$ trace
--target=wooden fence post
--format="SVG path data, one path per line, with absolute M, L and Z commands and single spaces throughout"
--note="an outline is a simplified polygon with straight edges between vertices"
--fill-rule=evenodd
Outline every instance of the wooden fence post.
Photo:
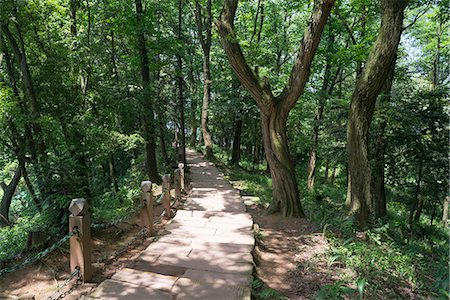
M 162 205 L 165 211 L 165 218 L 169 218 L 173 217 L 172 208 L 171 210 L 170 201 L 170 189 L 171 191 L 170 185 L 171 187 L 170 180 L 170 175 L 167 174 L 162 176 L 162 191 L 164 195 L 162 201 Z
M 184 192 L 185 192 L 185 176 L 184 163 L 180 163 L 179 162 L 178 167 L 180 171 L 180 177 L 181 191 Z
M 182 203 L 181 202 L 181 174 L 180 169 L 175 169 L 174 174 L 174 185 L 176 204 Z
M 88 210 L 89 206 L 87 202 L 84 198 L 78 198 L 72 200 L 68 210 L 72 213 L 69 217 L 69 232 L 72 232 L 76 228 L 79 232 L 71 237 L 70 238 L 70 268 L 71 272 L 75 271 L 78 266 L 81 278 L 83 282 L 89 282 L 92 277 L 92 261 L 91 257 L 92 253 L 91 248 L 91 223 Z
M 140 217 L 141 215 L 141 223 L 142 227 L 146 227 L 148 236 L 152 236 L 154 232 L 153 225 L 153 206 L 154 200 L 152 192 L 152 182 L 150 181 L 142 181 L 141 184 L 141 201 L 143 202 L 143 206 L 141 210 Z

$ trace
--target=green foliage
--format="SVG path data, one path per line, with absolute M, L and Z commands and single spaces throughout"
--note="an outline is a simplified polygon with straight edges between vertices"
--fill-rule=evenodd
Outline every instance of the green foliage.
M 276 300 L 285 300 L 288 299 L 280 294 L 280 293 L 273 289 L 267 286 L 264 282 L 257 278 L 254 278 L 251 284 L 252 292 L 252 297 L 259 300 L 269 299 Z
M 2 241 L 0 244 L 0 261 L 4 261 L 10 259 L 14 257 L 25 249 L 29 231 L 38 229 L 42 225 L 43 221 L 40 215 L 37 215 L 33 217 L 27 216 L 16 219 L 13 228 L 7 227 L 0 228 L 0 240 Z

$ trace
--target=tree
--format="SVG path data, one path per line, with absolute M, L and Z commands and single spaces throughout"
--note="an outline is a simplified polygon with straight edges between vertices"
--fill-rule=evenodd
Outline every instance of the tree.
M 211 80 L 210 55 L 212 36 L 212 0 L 207 0 L 206 7 L 206 16 L 204 16 L 203 9 L 198 0 L 195 0 L 195 22 L 196 20 L 198 38 L 200 42 L 203 53 L 203 100 L 201 112 L 201 129 L 206 153 L 205 157 L 209 159 L 213 157 L 213 143 L 207 126 L 208 116 L 208 109 L 211 96 Z
M 347 148 L 349 168 L 349 198 L 347 201 L 350 207 L 350 213 L 356 214 L 359 225 L 362 228 L 366 227 L 369 215 L 372 210 L 370 184 L 371 186 L 371 178 L 367 147 L 368 143 L 368 132 L 374 111 L 377 98 L 384 84 L 390 68 L 394 61 L 399 43 L 403 25 L 404 11 L 408 3 L 408 0 L 396 1 L 381 0 L 382 18 L 380 29 L 377 38 L 367 59 L 363 70 L 358 79 L 353 93 L 349 111 L 347 129 Z
M 268 78 L 262 78 L 250 67 L 245 58 L 234 30 L 234 21 L 239 0 L 225 0 L 223 8 L 219 18 L 216 22 L 219 32 L 221 42 L 231 66 L 244 87 L 248 90 L 258 105 L 260 112 L 265 154 L 270 167 L 273 190 L 273 197 L 269 211 L 274 212 L 280 210 L 284 216 L 300 217 L 305 215 L 300 202 L 300 197 L 296 179 L 295 169 L 290 156 L 286 131 L 286 123 L 290 112 L 303 92 L 310 72 L 310 67 L 319 43 L 322 32 L 335 0 L 315 0 L 313 11 L 303 37 L 298 54 L 286 85 L 280 94 L 276 96 L 273 94 Z
M 148 55 L 146 44 L 145 31 L 144 32 L 142 21 L 143 9 L 141 0 L 135 0 L 137 24 L 138 24 L 137 32 L 138 38 L 138 46 L 140 58 L 142 83 L 143 83 L 143 98 L 145 110 L 146 113 L 142 116 L 142 121 L 144 129 L 144 133 L 146 142 L 146 164 L 148 177 L 152 182 L 159 183 L 161 182 L 161 178 L 158 172 L 156 157 L 155 127 L 153 105 L 150 96 L 150 73 Z

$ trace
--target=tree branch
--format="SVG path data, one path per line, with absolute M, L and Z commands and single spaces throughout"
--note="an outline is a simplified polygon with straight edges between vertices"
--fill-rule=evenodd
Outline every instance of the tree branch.
M 234 20 L 238 3 L 238 0 L 224 0 L 224 5 L 219 18 L 215 23 L 218 29 L 221 42 L 231 66 L 242 83 L 247 89 L 255 100 L 263 113 L 267 113 L 267 111 L 273 98 L 273 95 L 268 85 L 261 82 L 258 76 L 249 65 L 245 59 L 233 28 Z
M 302 93 L 306 84 L 310 71 L 310 67 L 316 51 L 327 19 L 334 4 L 334 0 L 315 0 L 315 7 L 310 19 L 309 23 L 305 31 L 302 43 L 298 54 L 291 72 L 289 80 L 284 90 L 278 97 L 283 102 L 282 109 L 282 114 L 286 119 L 290 110 L 294 107 L 296 102 Z
M 414 18 L 411 22 L 411 23 L 403 27 L 402 31 L 404 31 L 413 26 L 430 8 L 431 7 L 431 3 L 428 3 L 424 10 L 420 11 Z

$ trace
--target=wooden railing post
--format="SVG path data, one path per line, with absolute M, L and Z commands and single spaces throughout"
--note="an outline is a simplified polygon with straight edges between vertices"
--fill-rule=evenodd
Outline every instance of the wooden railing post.
M 184 163 L 180 163 L 179 162 L 178 167 L 180 171 L 180 179 L 181 191 L 184 192 L 185 192 L 185 176 Z
M 75 271 L 78 266 L 82 282 L 87 282 L 91 280 L 92 276 L 92 261 L 91 257 L 92 253 L 91 248 L 91 223 L 88 210 L 89 206 L 86 200 L 82 198 L 72 199 L 69 209 L 71 213 L 69 217 L 69 233 L 76 229 L 78 233 L 70 237 L 70 268 L 71 272 Z
M 140 214 L 141 218 L 141 226 L 147 228 L 147 232 L 148 236 L 152 236 L 154 232 L 153 225 L 153 204 L 154 200 L 152 192 L 152 181 L 141 181 L 141 199 L 143 206 Z
M 167 174 L 162 176 L 162 191 L 164 195 L 162 199 L 162 205 L 165 212 L 165 218 L 169 218 L 173 217 L 172 208 L 171 210 L 170 201 L 170 192 L 171 188 L 170 179 L 170 175 Z
M 174 174 L 174 185 L 176 204 L 182 203 L 181 202 L 181 174 L 180 169 L 175 169 Z

